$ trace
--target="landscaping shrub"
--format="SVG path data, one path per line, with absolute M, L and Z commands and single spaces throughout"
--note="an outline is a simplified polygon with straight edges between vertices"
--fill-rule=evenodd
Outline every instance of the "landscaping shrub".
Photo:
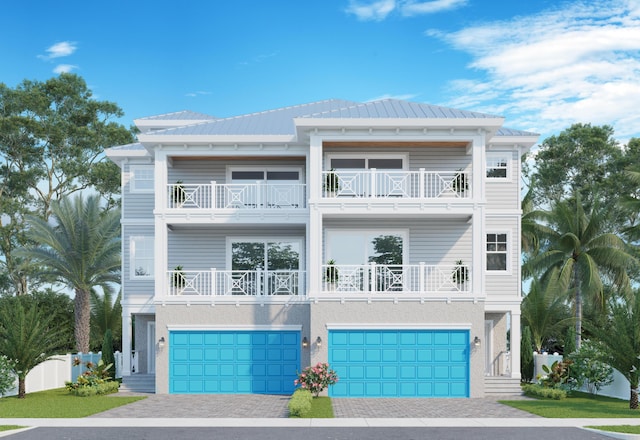
M 105 365 L 111 365 L 106 370 L 110 377 L 115 377 L 115 360 L 113 348 L 113 339 L 111 329 L 107 329 L 104 335 L 102 346 L 102 360 Z
M 603 361 L 604 355 L 598 345 L 588 340 L 584 340 L 579 351 L 571 353 L 568 357 L 574 362 L 570 369 L 570 375 L 572 382 L 572 386 L 577 389 L 581 389 L 583 385 L 590 394 L 597 394 L 601 388 L 613 382 L 613 368 Z
M 567 398 L 567 391 L 563 389 L 547 387 L 536 384 L 526 384 L 522 386 L 523 393 L 530 397 L 545 398 L 555 400 L 561 400 Z
M 311 402 L 313 397 L 310 391 L 306 389 L 298 388 L 293 394 L 288 404 L 288 407 L 290 416 L 301 417 L 307 414 L 311 409 Z
M 330 369 L 328 364 L 320 362 L 314 366 L 310 366 L 304 369 L 303 372 L 298 374 L 298 378 L 294 382 L 295 385 L 300 385 L 301 388 L 309 390 L 316 397 L 326 388 L 334 384 L 338 381 L 338 377 L 334 370 Z
M 4 396 L 7 392 L 14 388 L 16 384 L 16 377 L 13 371 L 14 365 L 15 367 L 15 362 L 10 360 L 4 355 L 0 355 L 0 396 Z
M 119 381 L 112 380 L 109 374 L 109 370 L 113 364 L 105 364 L 101 359 L 97 365 L 91 362 L 86 362 L 87 371 L 80 375 L 75 382 L 66 382 L 65 385 L 69 392 L 77 396 L 84 397 L 102 394 L 107 394 L 117 392 L 120 385 Z M 74 365 L 79 365 L 80 361 L 77 357 L 74 361 Z

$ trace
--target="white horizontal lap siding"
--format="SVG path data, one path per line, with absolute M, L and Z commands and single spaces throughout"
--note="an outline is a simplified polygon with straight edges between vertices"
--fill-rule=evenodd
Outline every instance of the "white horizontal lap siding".
M 244 237 L 304 237 L 304 228 L 262 228 L 254 226 L 250 229 L 246 228 L 217 227 L 207 228 L 185 229 L 177 228 L 169 232 L 168 239 L 168 258 L 169 270 L 179 265 L 185 270 L 209 270 L 213 268 L 220 270 L 226 270 L 227 237 L 239 238 Z
M 324 223 L 325 230 L 380 230 L 382 234 L 386 231 L 392 231 L 401 230 L 408 231 L 408 243 L 404 243 L 409 249 L 409 261 L 405 264 L 418 264 L 422 262 L 432 265 L 445 264 L 453 264 L 458 260 L 463 260 L 466 264 L 471 265 L 472 233 L 471 225 L 465 221 L 459 220 L 442 221 L 419 219 L 349 219 L 342 220 L 334 219 L 327 219 Z
M 487 154 L 504 154 L 510 157 L 508 170 L 509 174 L 509 179 L 489 179 L 485 178 L 485 186 L 487 202 L 487 210 L 497 209 L 502 210 L 509 209 L 520 210 L 520 204 L 519 182 L 520 176 L 520 159 L 517 151 L 507 152 L 491 152 Z
M 129 296 L 146 295 L 153 296 L 154 292 L 154 278 L 142 279 L 131 279 L 131 260 L 130 245 L 132 236 L 147 236 L 153 238 L 154 234 L 154 224 L 144 225 L 128 225 L 126 224 L 122 226 L 123 253 L 122 257 L 123 261 L 122 284 L 123 291 L 125 296 Z
M 518 226 L 519 218 L 517 215 L 511 216 L 493 216 L 487 215 L 486 220 L 486 229 L 487 233 L 500 233 L 504 232 L 508 234 L 508 272 L 500 272 L 486 271 L 486 286 L 487 296 L 520 296 L 519 276 L 520 268 L 519 242 L 520 238 Z

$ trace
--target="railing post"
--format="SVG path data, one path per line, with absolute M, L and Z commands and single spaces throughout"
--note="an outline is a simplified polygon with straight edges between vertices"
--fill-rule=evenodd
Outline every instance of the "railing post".
M 419 293 L 423 293 L 427 291 L 426 284 L 426 266 L 425 262 L 419 262 L 419 271 L 418 275 L 419 279 Z
M 376 264 L 375 262 L 371 262 L 370 269 L 370 289 L 373 293 L 377 292 L 376 277 L 377 279 L 376 268 L 377 270 Z
M 216 296 L 217 294 L 217 289 L 216 276 L 217 272 L 216 268 L 211 268 L 211 294 L 212 296 Z
M 263 285 L 262 287 L 262 269 L 259 268 L 255 271 L 256 275 L 255 283 L 256 287 L 256 296 L 261 296 L 263 291 L 265 290 Z
M 212 181 L 210 182 L 211 186 L 211 209 L 215 209 L 217 208 L 216 203 L 216 181 Z
M 374 198 L 377 197 L 377 193 L 376 182 L 377 181 L 376 177 L 377 173 L 377 169 L 375 168 L 371 168 L 370 171 L 370 185 L 369 183 L 370 188 L 370 192 L 369 196 Z
M 425 168 L 420 168 L 419 171 L 419 184 L 418 188 L 419 194 L 418 193 L 419 198 L 425 198 Z

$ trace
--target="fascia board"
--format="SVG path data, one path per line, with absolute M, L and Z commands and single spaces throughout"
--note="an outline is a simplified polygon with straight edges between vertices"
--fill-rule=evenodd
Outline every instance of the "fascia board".
M 106 149 L 105 154 L 107 158 L 119 165 L 121 165 L 123 161 L 130 159 L 142 158 L 146 158 L 150 159 L 154 156 L 147 150 L 120 150 Z
M 153 144 L 169 145 L 170 144 L 178 145 L 193 144 L 215 144 L 219 143 L 232 144 L 236 144 L 244 143 L 248 144 L 271 143 L 292 143 L 296 141 L 295 135 L 202 135 L 167 135 L 139 134 L 138 138 L 140 142 L 146 145 Z
M 375 128 L 377 127 L 384 128 L 470 128 L 475 129 L 480 128 L 490 131 L 494 131 L 501 127 L 504 122 L 504 118 L 393 118 L 294 118 L 295 127 L 314 128 Z
M 533 146 L 538 142 L 540 136 L 495 136 L 488 141 L 488 144 L 495 145 L 518 145 L 520 148 L 522 153 L 526 152 Z

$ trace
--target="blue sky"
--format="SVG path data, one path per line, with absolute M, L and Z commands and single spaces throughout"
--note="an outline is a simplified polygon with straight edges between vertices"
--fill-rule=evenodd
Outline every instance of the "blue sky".
M 233 0 L 135 1 L 113 0 L 109 2 L 32 0 L 5 2 L 0 23 L 0 81 L 13 88 L 24 79 L 45 80 L 65 71 L 82 75 L 98 99 L 116 102 L 126 113 L 120 121 L 128 126 L 135 118 L 187 109 L 224 117 L 332 98 L 362 101 L 391 97 L 503 115 L 509 127 L 540 132 L 543 139 L 576 122 L 613 125 L 620 141 L 640 134 L 640 0 L 575 1 L 517 0 Z

